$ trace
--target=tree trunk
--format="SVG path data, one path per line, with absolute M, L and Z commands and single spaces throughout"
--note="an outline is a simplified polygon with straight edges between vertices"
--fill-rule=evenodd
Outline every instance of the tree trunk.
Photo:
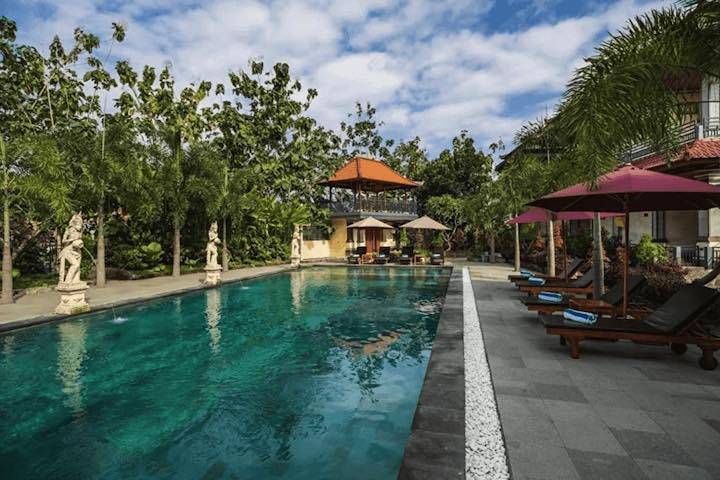
M 3 241 L 2 264 L 2 294 L 0 299 L 0 303 L 5 304 L 9 304 L 13 303 L 13 290 L 12 263 L 10 231 L 10 210 L 9 199 L 6 192 L 3 203 Z
M 600 213 L 595 213 L 593 224 L 593 246 L 594 244 L 593 257 L 594 274 L 593 283 L 593 298 L 598 299 L 604 294 L 604 258 L 600 217 Z
M 104 225 L 104 203 L 101 199 L 98 206 L 97 221 L 97 234 L 96 257 L 96 287 L 100 288 L 105 287 L 106 283 L 105 258 L 105 248 Z
M 490 260 L 489 258 L 490 263 L 495 263 L 495 237 L 494 235 L 490 235 L 489 239 L 490 253 Z
M 520 271 L 521 266 L 520 257 L 521 254 L 520 249 L 519 226 L 517 223 L 514 225 L 515 237 L 515 246 L 514 244 L 515 250 L 514 261 L 515 271 Z
M 225 273 L 229 270 L 229 253 L 227 245 L 227 218 L 223 216 L 223 228 L 222 251 L 222 268 Z
M 180 235 L 180 225 L 178 219 L 173 222 L 174 231 L 173 248 L 173 258 L 172 277 L 180 277 L 181 274 L 180 269 L 180 253 L 181 248 Z
M 547 248 L 547 256 L 548 268 L 547 270 L 548 276 L 553 277 L 556 275 L 555 254 L 554 228 L 554 224 L 552 220 L 548 220 L 547 226 L 548 228 L 548 238 L 546 246 Z

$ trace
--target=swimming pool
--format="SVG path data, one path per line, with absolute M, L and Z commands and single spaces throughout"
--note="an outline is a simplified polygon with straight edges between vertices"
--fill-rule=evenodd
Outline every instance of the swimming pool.
M 396 478 L 409 432 L 449 278 L 450 269 L 314 267 L 153 301 L 0 335 L 0 467 L 2 479 L 59 478 L 214 478 L 373 479 Z

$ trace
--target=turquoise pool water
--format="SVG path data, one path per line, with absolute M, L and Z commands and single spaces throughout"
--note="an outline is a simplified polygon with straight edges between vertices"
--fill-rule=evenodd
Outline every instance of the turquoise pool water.
M 228 478 L 254 479 L 277 478 L 308 479 L 391 479 L 397 475 L 437 326 L 439 306 L 450 278 L 448 269 L 348 268 L 327 267 L 306 269 L 179 296 L 0 335 L 0 475 L 1 479 L 170 478 L 205 479 Z

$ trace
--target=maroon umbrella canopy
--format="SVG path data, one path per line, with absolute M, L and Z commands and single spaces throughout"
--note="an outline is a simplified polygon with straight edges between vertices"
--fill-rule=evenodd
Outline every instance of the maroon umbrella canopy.
M 704 182 L 638 168 L 631 165 L 625 165 L 601 177 L 595 189 L 591 189 L 587 184 L 581 183 L 550 194 L 527 204 L 556 212 L 567 211 L 623 212 L 630 211 L 685 210 L 705 210 L 720 206 L 720 187 L 708 184 Z
M 597 188 L 591 189 L 584 182 L 548 195 L 527 204 L 557 212 L 568 211 L 624 212 L 625 216 L 625 259 L 623 267 L 624 294 L 623 301 L 623 316 L 627 314 L 628 294 L 629 239 L 630 211 L 685 210 L 705 210 L 720 206 L 720 187 L 715 186 L 699 181 L 638 168 L 631 165 L 625 165 L 605 175 L 598 180 Z

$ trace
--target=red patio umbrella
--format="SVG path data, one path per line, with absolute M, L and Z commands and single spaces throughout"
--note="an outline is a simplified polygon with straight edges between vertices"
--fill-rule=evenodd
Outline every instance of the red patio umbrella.
M 532 202 L 527 205 L 548 209 L 555 212 L 572 211 L 621 212 L 625 217 L 625 248 L 623 316 L 627 314 L 627 289 L 629 254 L 629 213 L 633 211 L 686 210 L 706 210 L 711 208 L 720 207 L 720 187 L 694 180 L 653 171 L 640 169 L 631 165 L 625 165 L 597 179 L 597 185 L 593 188 L 588 184 L 581 183 L 550 194 Z
M 542 208 L 532 207 L 522 214 L 510 219 L 506 223 L 511 225 L 516 224 L 542 223 L 551 220 L 559 220 L 563 222 L 562 226 L 563 238 L 565 235 L 564 221 L 585 220 L 594 220 L 594 212 L 569 211 L 557 212 L 553 212 Z M 565 280 L 568 281 L 567 262 L 567 253 L 566 242 L 563 242 L 563 261 L 565 265 Z M 600 212 L 600 218 L 612 217 L 621 215 L 620 213 L 606 212 Z

